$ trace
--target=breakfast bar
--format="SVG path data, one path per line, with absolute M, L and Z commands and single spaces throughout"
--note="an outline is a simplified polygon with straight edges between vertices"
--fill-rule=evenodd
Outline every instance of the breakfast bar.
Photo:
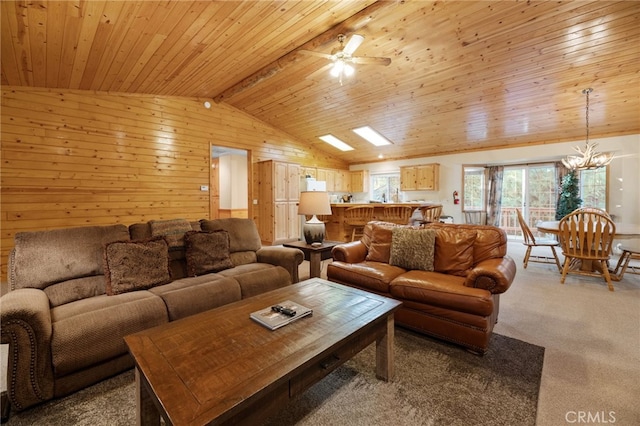
M 332 216 L 325 216 L 326 235 L 328 239 L 339 241 L 350 241 L 351 237 L 351 231 L 345 226 L 344 219 L 344 212 L 346 208 L 361 206 L 374 206 L 373 216 L 373 220 L 384 220 L 383 215 L 384 207 L 401 205 L 402 206 L 409 206 L 415 209 L 426 204 L 424 203 L 417 202 L 415 203 L 335 203 L 331 204 Z

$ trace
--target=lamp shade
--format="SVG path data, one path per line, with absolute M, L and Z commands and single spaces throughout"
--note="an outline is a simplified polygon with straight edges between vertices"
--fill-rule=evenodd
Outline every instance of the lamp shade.
M 298 215 L 332 215 L 328 192 L 322 191 L 303 191 L 300 195 L 300 199 L 298 207 Z

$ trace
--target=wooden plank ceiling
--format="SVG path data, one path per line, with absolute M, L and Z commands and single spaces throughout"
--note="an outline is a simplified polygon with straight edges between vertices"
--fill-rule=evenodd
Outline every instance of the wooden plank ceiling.
M 580 91 L 591 86 L 590 137 L 640 133 L 640 3 L 635 1 L 608 2 L 414 1 L 379 2 L 367 1 L 171 1 L 2 1 L 2 85 L 182 96 L 226 102 L 350 164 L 377 161 L 379 153 L 389 160 L 465 151 L 585 139 L 585 97 Z M 356 74 L 341 84 L 326 70 L 327 59 L 296 53 L 299 48 L 327 53 L 338 46 L 337 33 L 364 35 L 365 40 L 355 53 L 359 56 L 391 57 L 390 66 L 356 64 Z M 393 141 L 393 145 L 374 149 L 350 130 L 363 125 L 370 125 Z M 329 132 L 353 146 L 356 150 L 343 153 L 316 138 Z

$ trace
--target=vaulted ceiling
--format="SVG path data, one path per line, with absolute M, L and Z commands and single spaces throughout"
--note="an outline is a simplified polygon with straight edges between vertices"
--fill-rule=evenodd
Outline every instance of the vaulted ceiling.
M 117 1 L 58 1 L 2 1 L 2 85 L 74 89 L 192 97 L 202 101 L 227 103 L 349 163 L 378 161 L 378 154 L 394 159 L 585 139 L 585 98 L 581 90 L 591 86 L 590 137 L 640 133 L 640 2 L 630 1 L 609 2 L 415 1 Z M 357 64 L 355 75 L 340 82 L 328 74 L 326 58 L 300 53 L 300 49 L 329 53 L 338 46 L 337 35 L 363 34 L 365 38 L 355 55 L 391 57 L 389 66 Z M 390 146 L 374 148 L 350 130 L 368 124 L 394 142 Z M 356 149 L 344 153 L 321 142 L 317 137 L 331 132 Z

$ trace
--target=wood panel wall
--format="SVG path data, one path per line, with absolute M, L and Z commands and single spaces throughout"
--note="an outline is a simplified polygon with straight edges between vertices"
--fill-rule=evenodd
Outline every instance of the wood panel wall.
M 347 168 L 346 164 L 319 151 L 310 149 L 287 134 L 224 104 L 213 104 L 209 110 L 204 107 L 201 99 L 147 96 L 80 91 L 3 87 L 1 102 L 1 238 L 0 263 L 2 279 L 6 279 L 7 259 L 16 232 L 80 226 L 122 223 L 126 225 L 136 222 L 180 217 L 192 220 L 209 217 L 210 202 L 209 193 L 200 191 L 200 186 L 210 183 L 210 144 L 251 150 L 253 162 L 272 159 L 319 167 Z

